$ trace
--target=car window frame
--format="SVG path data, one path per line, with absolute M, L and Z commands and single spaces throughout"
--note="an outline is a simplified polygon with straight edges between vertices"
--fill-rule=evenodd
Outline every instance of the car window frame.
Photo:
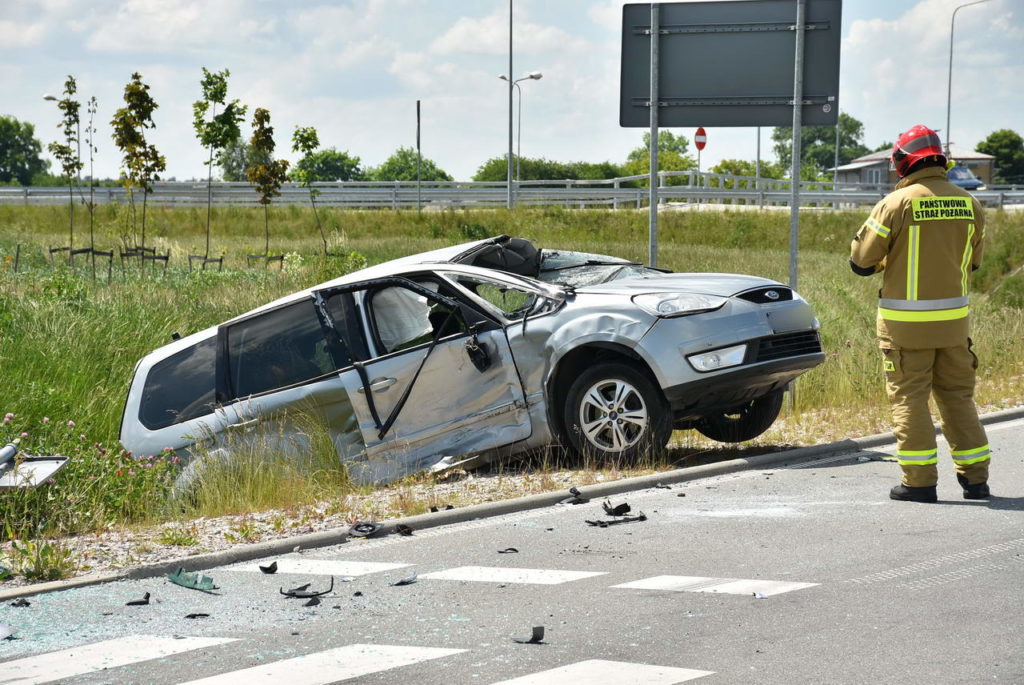
M 487 313 L 497 318 L 502 322 L 504 327 L 520 324 L 524 321 L 552 314 L 558 310 L 564 302 L 552 296 L 539 287 L 535 287 L 523 278 L 503 278 L 491 273 L 482 273 L 478 270 L 470 271 L 457 269 L 446 268 L 437 270 L 438 275 L 445 279 L 463 298 L 472 301 L 475 306 L 484 308 Z M 504 311 L 460 284 L 454 277 L 474 278 L 483 281 L 487 281 L 507 287 L 531 291 L 538 297 L 550 303 L 543 310 L 514 319 L 507 316 Z
M 501 322 L 497 321 L 487 312 L 464 298 L 460 289 L 455 288 L 451 282 L 441 277 L 435 271 L 421 271 L 412 273 L 381 277 L 323 288 L 313 293 L 314 300 L 322 302 L 334 294 L 349 292 L 353 294 L 362 319 L 368 354 L 368 358 L 362 361 L 368 363 L 423 349 L 430 345 L 430 341 L 394 351 L 387 351 L 380 340 L 372 308 L 372 294 L 385 288 L 394 286 L 405 287 L 430 299 L 435 299 L 458 310 L 466 323 L 467 331 L 442 337 L 439 342 L 469 336 L 476 332 L 502 328 Z M 421 284 L 422 280 L 438 283 L 438 293 Z M 318 305 L 318 311 L 323 321 L 324 314 L 322 306 Z M 453 294 L 441 292 L 442 288 Z

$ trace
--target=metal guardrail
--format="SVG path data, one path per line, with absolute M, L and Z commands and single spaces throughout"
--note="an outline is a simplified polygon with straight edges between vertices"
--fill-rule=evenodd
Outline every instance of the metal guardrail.
M 414 208 L 420 205 L 429 208 L 498 207 L 507 205 L 507 191 L 505 182 L 455 182 L 423 182 L 418 188 L 416 182 L 342 182 L 313 184 L 319 194 L 316 200 L 318 207 L 398 209 Z M 663 202 L 773 206 L 786 207 L 790 200 L 790 182 L 786 180 L 764 179 L 742 176 L 689 172 L 660 172 L 659 195 Z M 639 185 L 648 178 L 644 175 L 600 180 L 564 180 L 526 181 L 514 184 L 513 193 L 516 203 L 523 205 L 558 205 L 573 207 L 639 208 L 647 204 L 648 190 Z M 882 186 L 861 186 L 846 184 L 834 189 L 831 183 L 801 182 L 800 206 L 819 207 L 858 207 L 874 204 L 892 188 Z M 156 182 L 147 203 L 154 206 L 201 206 L 207 203 L 207 184 L 203 182 Z M 69 203 L 68 189 L 64 187 L 0 187 L 0 204 L 47 205 Z M 213 204 L 231 206 L 256 206 L 258 195 L 249 183 L 212 183 Z M 1024 188 L 972 191 L 986 206 L 1001 208 L 1010 205 L 1024 205 Z M 309 190 L 296 184 L 286 184 L 273 202 L 276 206 L 309 204 Z M 93 190 L 96 204 L 125 203 L 130 200 L 127 191 L 120 187 L 98 187 Z M 88 187 L 74 189 L 75 201 L 84 203 L 88 195 Z M 136 191 L 136 203 L 142 198 Z

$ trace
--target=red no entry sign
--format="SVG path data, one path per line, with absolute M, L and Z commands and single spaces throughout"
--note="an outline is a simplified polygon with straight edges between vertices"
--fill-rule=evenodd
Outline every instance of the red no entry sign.
M 694 140 L 697 150 L 703 150 L 706 145 L 707 139 L 706 132 L 703 127 L 699 127 L 696 131 Z

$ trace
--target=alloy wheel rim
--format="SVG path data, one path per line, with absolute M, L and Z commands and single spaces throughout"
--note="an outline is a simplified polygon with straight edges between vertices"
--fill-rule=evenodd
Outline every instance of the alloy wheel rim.
M 634 386 L 620 379 L 606 379 L 593 384 L 583 396 L 579 409 L 579 420 L 582 434 L 591 445 L 607 452 L 622 452 L 636 445 L 643 437 L 650 423 L 648 410 L 641 394 Z

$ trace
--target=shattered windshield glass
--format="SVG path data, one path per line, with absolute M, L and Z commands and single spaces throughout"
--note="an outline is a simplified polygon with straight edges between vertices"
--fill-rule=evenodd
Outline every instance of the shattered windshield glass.
M 644 278 L 651 277 L 664 273 L 647 267 L 639 263 L 605 255 L 568 251 L 554 251 L 544 250 L 539 276 L 539 280 L 575 287 L 594 285 L 627 278 Z

